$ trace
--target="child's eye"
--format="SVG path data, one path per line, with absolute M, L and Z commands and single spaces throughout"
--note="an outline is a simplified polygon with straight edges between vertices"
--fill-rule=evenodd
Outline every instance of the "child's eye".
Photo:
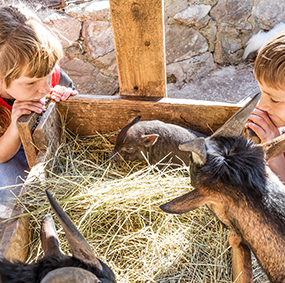
M 274 100 L 271 98 L 270 99 L 272 103 L 278 103 L 278 101 Z
M 28 85 L 32 85 L 36 83 L 34 82 L 29 82 Z

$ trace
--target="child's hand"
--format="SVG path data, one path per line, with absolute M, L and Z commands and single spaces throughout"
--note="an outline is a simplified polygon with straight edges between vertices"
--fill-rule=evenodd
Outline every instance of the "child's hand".
M 257 134 L 261 141 L 261 143 L 271 140 L 276 137 L 280 135 L 280 133 L 278 129 L 269 117 L 267 112 L 257 108 L 255 108 L 248 120 L 248 121 L 245 126 L 246 127 L 251 129 Z
M 16 124 L 16 123 L 19 117 L 25 114 L 27 115 L 31 113 L 31 112 L 35 112 L 39 114 L 43 112 L 45 109 L 44 101 L 23 101 L 15 100 L 12 108 L 11 119 L 11 124 L 17 125 Z
M 73 88 L 68 88 L 64 86 L 56 85 L 51 91 L 50 95 L 51 99 L 55 100 L 57 102 L 61 101 L 59 100 L 65 101 L 69 96 L 73 96 L 78 94 L 78 92 L 77 91 L 72 89 Z

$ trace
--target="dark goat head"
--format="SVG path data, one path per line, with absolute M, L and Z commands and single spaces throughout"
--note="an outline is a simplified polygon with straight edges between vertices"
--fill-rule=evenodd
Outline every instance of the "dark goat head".
M 260 94 L 257 94 L 242 108 L 229 119 L 225 124 L 209 137 L 205 138 L 202 137 L 194 139 L 190 141 L 182 143 L 179 147 L 182 150 L 190 152 L 190 166 L 197 167 L 202 166 L 206 163 L 209 152 L 213 147 L 214 140 L 218 137 L 224 137 L 228 138 L 240 136 L 245 124 L 258 102 L 260 98 Z M 163 211 L 170 213 L 185 213 L 189 211 L 193 210 L 205 204 L 209 201 L 208 197 L 203 194 L 200 194 L 199 190 L 195 189 L 187 194 L 177 198 L 167 203 L 160 206 Z M 191 172 L 191 177 L 192 185 L 195 186 L 196 180 L 195 172 Z
M 230 228 L 233 241 L 229 238 L 230 244 L 234 247 L 238 247 L 241 242 L 246 244 L 252 251 L 269 278 L 270 282 L 280 283 L 285 281 L 285 265 L 284 261 L 285 231 L 285 193 L 284 186 L 275 174 L 267 167 L 266 160 L 272 159 L 285 151 L 285 135 L 280 136 L 273 140 L 262 144 L 256 144 L 239 136 L 248 118 L 259 100 L 260 95 L 256 95 L 253 99 L 242 108 L 217 131 L 212 136 L 205 138 L 198 138 L 181 144 L 179 149 L 191 152 L 190 156 L 190 166 L 191 182 L 195 189 L 188 193 L 160 206 L 164 212 L 179 214 L 188 212 L 206 204 L 222 222 Z

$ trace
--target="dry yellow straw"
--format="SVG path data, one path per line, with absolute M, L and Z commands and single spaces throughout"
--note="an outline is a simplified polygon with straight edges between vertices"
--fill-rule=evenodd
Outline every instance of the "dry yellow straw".
M 138 162 L 118 164 L 114 164 L 109 159 L 108 155 L 113 147 L 112 143 L 117 133 L 82 138 L 66 133 L 67 142 L 62 144 L 55 157 L 49 161 L 50 165 L 47 178 L 44 184 L 35 183 L 30 186 L 27 194 L 21 199 L 21 203 L 32 217 L 31 227 L 30 262 L 42 256 L 39 235 L 41 219 L 46 213 L 51 212 L 44 190 L 48 189 L 53 194 L 92 247 L 96 255 L 111 267 L 119 283 L 147 282 L 231 282 L 231 271 L 230 248 L 227 241 L 229 231 L 204 207 L 183 215 L 169 215 L 159 209 L 159 205 L 191 190 L 188 167 L 173 168 L 169 163 L 161 168 L 156 165 L 152 166 Z M 70 252 L 64 233 L 54 215 L 55 222 L 61 241 L 61 247 L 64 253 Z M 268 282 L 256 263 L 254 267 L 255 282 Z

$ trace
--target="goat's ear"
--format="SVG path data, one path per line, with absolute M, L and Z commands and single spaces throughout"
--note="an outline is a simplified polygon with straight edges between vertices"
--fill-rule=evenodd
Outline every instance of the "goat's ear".
M 186 213 L 190 211 L 194 210 L 207 203 L 207 198 L 199 193 L 195 188 L 194 190 L 186 194 L 176 198 L 171 201 L 160 206 L 160 207 L 163 211 L 168 213 L 179 214 Z
M 158 134 L 150 134 L 146 135 L 142 135 L 141 138 L 141 142 L 145 147 L 149 147 L 155 144 L 156 143 L 159 136 Z
M 138 116 L 136 117 L 135 117 L 129 125 L 133 125 L 138 122 L 139 122 L 139 121 L 141 117 L 142 116 Z
M 65 233 L 73 255 L 74 257 L 83 261 L 83 262 L 91 264 L 97 266 L 101 271 L 103 268 L 100 262 L 93 253 L 91 248 L 84 238 L 82 234 L 81 234 L 68 216 L 48 191 L 46 189 L 46 193 L 51 206 L 59 221 Z
M 179 149 L 183 151 L 187 151 L 192 152 L 193 161 L 201 165 L 205 164 L 206 160 L 207 152 L 206 154 L 205 138 L 201 137 L 190 141 L 185 142 L 179 145 Z
M 210 139 L 217 136 L 232 137 L 236 137 L 240 135 L 241 134 L 245 124 L 256 106 L 261 97 L 261 93 L 258 93 L 243 107 L 238 111 L 220 128 L 213 134 L 211 135 Z
M 46 257 L 51 256 L 58 256 L 62 255 L 59 245 L 59 241 L 52 216 L 48 214 L 43 218 L 41 226 L 40 235 L 42 246 L 42 248 Z

